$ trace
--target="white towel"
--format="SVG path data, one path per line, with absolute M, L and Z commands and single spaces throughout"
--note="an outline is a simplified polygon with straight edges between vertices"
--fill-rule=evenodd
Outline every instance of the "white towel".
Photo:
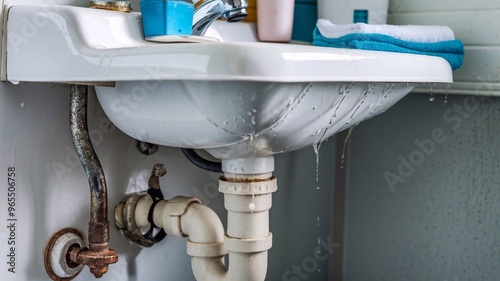
M 338 38 L 348 34 L 358 33 L 365 34 L 373 33 L 387 35 L 401 40 L 414 42 L 431 43 L 435 42 L 453 40 L 455 39 L 453 31 L 448 26 L 431 26 L 409 25 L 398 26 L 394 25 L 379 25 L 359 23 L 336 25 L 325 19 L 318 19 L 317 26 L 320 32 L 324 37 L 331 38 Z

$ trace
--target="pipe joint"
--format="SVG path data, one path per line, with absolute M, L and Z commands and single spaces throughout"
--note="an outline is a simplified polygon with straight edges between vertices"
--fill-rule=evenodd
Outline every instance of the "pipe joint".
M 108 249 L 109 233 L 109 222 L 98 222 L 90 221 L 88 225 L 88 231 L 93 235 L 89 235 L 89 249 L 93 251 L 104 251 Z
M 271 210 L 272 204 L 272 194 L 265 194 L 263 195 L 244 195 L 246 196 L 238 195 L 224 195 L 224 205 L 227 210 L 231 212 L 242 213 L 251 213 L 251 214 L 263 212 Z
M 272 233 L 269 233 L 267 237 L 261 238 L 252 238 L 246 239 L 229 237 L 226 233 L 224 243 L 226 248 L 231 252 L 246 253 L 254 253 L 263 252 L 269 250 L 272 246 Z
M 256 195 L 267 194 L 272 193 L 277 191 L 277 179 L 273 177 L 269 179 L 261 180 L 254 179 L 240 180 L 236 181 L 230 180 L 223 178 L 219 181 L 219 191 L 225 194 L 242 195 Z
M 156 225 L 164 229 L 167 234 L 183 237 L 187 237 L 189 235 L 182 231 L 181 222 L 181 216 L 185 214 L 191 204 L 196 203 L 201 204 L 201 200 L 197 198 L 178 196 L 166 201 L 162 201 L 157 204 L 153 212 L 153 220 Z
M 203 243 L 195 242 L 188 240 L 187 245 L 187 253 L 189 256 L 196 257 L 208 258 L 213 257 L 222 257 L 229 253 L 223 242 Z

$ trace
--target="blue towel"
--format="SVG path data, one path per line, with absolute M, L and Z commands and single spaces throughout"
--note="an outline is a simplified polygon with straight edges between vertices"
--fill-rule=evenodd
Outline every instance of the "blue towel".
M 433 43 L 424 43 L 400 40 L 391 36 L 380 34 L 369 34 L 353 33 L 337 38 L 328 38 L 323 36 L 316 27 L 313 33 L 313 45 L 331 47 L 347 48 L 368 50 L 418 54 L 423 55 L 438 56 L 443 58 L 449 62 L 452 69 L 455 70 L 461 67 L 463 63 L 464 52 L 463 43 L 459 40 L 442 41 Z

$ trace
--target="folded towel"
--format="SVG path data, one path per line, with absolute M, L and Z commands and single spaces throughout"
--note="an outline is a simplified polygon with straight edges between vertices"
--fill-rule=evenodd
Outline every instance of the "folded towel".
M 463 57 L 464 51 L 462 42 L 458 40 L 445 40 L 434 42 L 418 42 L 400 39 L 389 35 L 372 33 L 352 33 L 341 36 L 337 38 L 329 38 L 322 34 L 318 24 L 313 33 L 313 45 L 331 47 L 359 49 L 417 54 L 422 55 L 438 56 L 447 60 L 450 64 L 453 70 L 460 68 L 463 63 Z M 433 35 L 434 39 L 437 36 Z
M 377 25 L 360 23 L 336 25 L 325 19 L 318 19 L 317 24 L 318 29 L 323 36 L 329 38 L 336 38 L 355 33 L 358 34 L 384 34 L 401 40 L 408 41 L 425 43 L 454 40 L 455 39 L 453 31 L 452 29 L 446 26 L 428 26 L 406 25 L 402 26 L 388 25 Z

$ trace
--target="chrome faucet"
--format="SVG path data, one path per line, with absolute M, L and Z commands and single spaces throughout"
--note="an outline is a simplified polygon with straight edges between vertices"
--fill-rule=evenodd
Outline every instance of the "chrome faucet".
M 247 0 L 205 0 L 202 4 L 195 9 L 194 14 L 192 29 L 192 34 L 200 36 L 204 34 L 213 21 L 222 16 L 229 22 L 235 22 L 240 21 L 246 18 L 247 14 L 246 8 L 248 7 Z

